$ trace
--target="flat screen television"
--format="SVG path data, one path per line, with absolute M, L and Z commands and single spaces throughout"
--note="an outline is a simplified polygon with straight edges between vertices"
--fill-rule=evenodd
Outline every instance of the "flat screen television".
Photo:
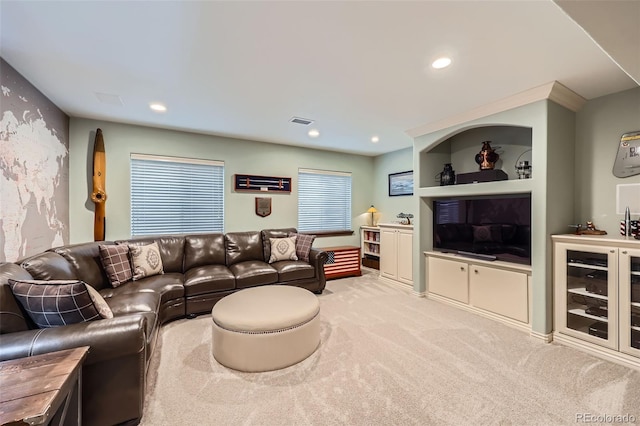
M 433 247 L 435 251 L 450 252 L 491 260 L 498 260 L 531 265 L 531 194 L 514 194 L 497 196 L 438 199 L 433 201 Z

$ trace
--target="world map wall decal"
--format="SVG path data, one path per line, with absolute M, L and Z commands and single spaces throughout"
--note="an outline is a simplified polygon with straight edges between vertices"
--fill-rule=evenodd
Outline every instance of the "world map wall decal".
M 0 86 L 1 90 L 0 129 L 0 261 L 13 262 L 56 246 L 68 244 L 69 236 L 69 181 L 68 174 L 69 118 L 4 60 L 0 58 Z

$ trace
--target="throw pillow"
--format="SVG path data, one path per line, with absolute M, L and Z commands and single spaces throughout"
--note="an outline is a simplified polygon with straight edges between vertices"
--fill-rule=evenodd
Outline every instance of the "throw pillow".
M 131 280 L 133 275 L 131 265 L 129 258 L 129 247 L 126 245 L 99 245 L 100 259 L 111 285 L 115 288 Z
M 132 279 L 135 281 L 147 277 L 164 273 L 163 266 L 158 244 L 155 241 L 154 243 L 139 246 L 135 245 L 129 245 L 129 250 L 131 255 L 131 259 L 133 270 L 133 275 Z
M 289 233 L 289 237 L 296 237 L 296 254 L 298 257 L 298 259 L 309 263 L 309 254 L 316 236 L 316 235 Z
M 24 280 L 18 281 L 9 279 L 9 284 L 14 295 L 34 323 L 40 328 L 48 328 L 96 320 L 102 318 L 91 298 L 86 284 L 82 281 L 56 280 L 47 281 L 37 280 Z
M 296 237 L 287 237 L 285 238 L 270 238 L 271 248 L 271 255 L 268 263 L 273 263 L 277 261 L 286 260 L 298 260 L 296 253 Z
M 113 318 L 113 313 L 111 309 L 102 296 L 98 291 L 91 286 L 85 283 L 86 288 L 93 303 L 102 318 L 108 319 Z

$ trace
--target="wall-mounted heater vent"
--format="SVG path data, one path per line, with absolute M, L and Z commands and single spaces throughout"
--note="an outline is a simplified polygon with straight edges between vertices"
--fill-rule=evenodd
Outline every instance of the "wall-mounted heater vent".
M 294 117 L 289 121 L 296 124 L 308 125 L 314 122 L 313 121 L 313 120 L 297 117 Z

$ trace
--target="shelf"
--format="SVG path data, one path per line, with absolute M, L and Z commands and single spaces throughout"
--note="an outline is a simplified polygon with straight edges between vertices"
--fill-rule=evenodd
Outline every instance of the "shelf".
M 631 302 L 631 306 L 632 306 L 640 308 L 640 302 Z
M 608 319 L 604 317 L 594 316 L 596 315 L 587 314 L 584 309 L 574 308 L 576 309 L 569 309 L 568 312 L 569 313 L 582 317 L 606 323 L 608 323 Z
M 585 269 L 599 270 L 604 271 L 608 271 L 608 268 L 606 267 L 596 265 L 579 263 L 578 263 L 571 262 L 567 263 L 567 266 L 575 267 Z
M 608 301 L 608 297 L 606 296 L 601 295 L 589 292 L 583 287 L 582 287 L 580 288 L 567 289 L 568 294 L 569 293 L 576 294 L 584 296 L 602 300 Z
M 380 257 L 380 254 L 378 253 L 371 252 L 365 251 L 364 254 L 367 255 L 378 257 Z
M 428 197 L 432 198 L 443 197 L 449 197 L 473 195 L 513 194 L 514 193 L 528 193 L 532 192 L 534 178 L 530 179 L 517 179 L 489 182 L 475 183 L 444 186 L 422 187 L 417 189 L 417 195 L 421 197 Z
M 375 244 L 379 245 L 380 243 L 379 241 L 369 240 L 364 240 L 365 243 Z
M 640 272 L 635 271 L 631 271 L 630 273 L 631 275 L 640 276 Z

